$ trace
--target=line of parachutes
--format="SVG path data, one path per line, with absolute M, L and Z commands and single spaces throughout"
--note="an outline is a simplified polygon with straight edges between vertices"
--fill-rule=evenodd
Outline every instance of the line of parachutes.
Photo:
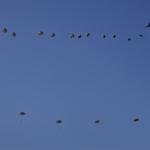
M 27 113 L 25 112 L 19 112 L 19 116 L 21 117 L 21 123 L 24 117 L 25 117 Z M 140 121 L 141 120 L 137 117 L 135 117 L 134 119 L 133 117 L 133 122 L 135 122 L 135 123 Z M 63 120 L 59 119 L 57 120 L 56 121 L 57 124 L 62 124 L 63 122 Z M 97 124 L 101 123 L 100 119 L 98 119 L 93 122 L 96 124 Z
M 85 36 L 85 37 L 89 38 L 92 34 L 89 32 L 85 33 L 84 35 L 82 34 L 70 33 L 69 36 L 70 39 L 80 39 Z M 40 31 L 35 34 L 38 34 L 36 35 L 40 37 L 44 36 L 45 32 L 44 34 L 44 31 Z M 56 33 L 55 32 L 51 32 L 53 33 L 50 33 L 50 37 L 54 39 L 56 37 Z M 8 30 L 5 26 L 2 30 L 3 33 L 7 33 L 8 31 Z M 11 32 L 11 36 L 14 37 L 18 36 L 17 35 L 17 33 L 15 32 Z M 150 21 L 145 27 L 147 30 L 149 28 L 150 30 Z M 103 39 L 107 38 L 107 36 L 108 35 L 104 34 L 102 36 Z M 117 34 L 113 34 L 112 37 L 113 38 L 115 38 L 113 39 L 117 38 Z M 138 34 L 138 36 L 142 38 L 143 37 L 145 36 L 142 34 Z M 128 41 L 132 41 L 132 38 L 130 37 L 127 38 Z

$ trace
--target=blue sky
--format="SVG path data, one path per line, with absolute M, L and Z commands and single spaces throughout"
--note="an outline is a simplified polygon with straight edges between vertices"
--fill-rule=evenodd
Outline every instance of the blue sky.
M 7 150 L 39 150 L 43 149 L 64 150 L 131 150 L 150 150 L 150 132 L 149 128 L 150 124 L 149 116 L 150 112 L 149 105 L 150 107 L 150 68 L 150 54 L 149 47 L 150 31 L 144 28 L 150 20 L 149 16 L 150 12 L 149 6 L 150 2 L 146 0 L 141 1 L 129 0 L 124 1 L 120 0 L 75 0 L 77 1 L 69 0 L 28 0 L 24 1 L 16 0 L 1 0 L 0 11 L 0 30 L 4 27 L 8 27 L 8 33 L 4 34 L 0 32 L 0 138 L 0 149 Z M 79 40 L 72 40 L 67 37 L 70 32 L 81 33 L 92 32 L 91 38 L 83 38 Z M 24 118 L 22 124 L 20 124 L 20 118 L 17 113 L 24 110 L 27 114 Z M 42 38 L 37 37 L 36 33 L 41 30 L 46 33 Z M 56 32 L 56 39 L 49 39 L 49 33 Z M 136 124 L 132 122 L 134 117 L 139 117 L 141 121 Z M 10 35 L 12 31 L 16 31 L 17 37 L 13 39 Z M 59 125 L 55 123 L 57 119 L 63 119 L 63 124 Z M 96 119 L 100 119 L 101 123 L 97 125 L 93 123 Z M 111 38 L 113 33 L 118 34 L 116 39 Z M 106 39 L 100 38 L 103 33 L 107 35 Z M 143 38 L 138 37 L 138 34 L 144 34 Z M 132 38 L 131 42 L 126 41 L 128 37 Z

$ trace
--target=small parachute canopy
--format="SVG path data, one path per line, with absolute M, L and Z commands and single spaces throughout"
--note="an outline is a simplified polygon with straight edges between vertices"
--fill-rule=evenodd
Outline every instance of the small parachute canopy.
M 7 33 L 8 30 L 5 26 L 2 30 L 2 32 Z
M 51 38 L 53 38 L 57 35 L 55 33 L 51 33 Z
M 75 34 L 73 33 L 71 33 L 70 38 L 75 38 Z
M 20 112 L 19 115 L 21 116 L 25 116 L 27 114 L 24 112 Z
M 82 34 L 78 35 L 78 39 L 79 39 L 83 36 L 81 35 Z
M 144 27 L 146 28 L 150 28 L 150 22 Z
M 115 35 L 114 33 L 113 38 L 116 38 L 116 34 Z
M 25 115 L 26 115 L 26 113 L 22 111 L 23 112 L 19 112 L 20 120 L 20 124 L 23 124 L 23 120 Z
M 128 41 L 131 41 L 133 39 L 129 38 L 128 37 Z
M 86 33 L 86 37 L 89 37 L 91 34 L 92 33 Z
M 96 124 L 100 123 L 100 120 L 95 120 L 95 124 Z
M 57 120 L 56 123 L 58 124 L 62 123 L 62 120 Z
M 106 38 L 106 35 L 104 33 L 103 38 Z
M 139 122 L 141 120 L 138 118 L 134 118 L 133 121 L 135 122 Z
M 143 34 L 139 34 L 139 37 L 143 37 Z
M 16 32 L 12 32 L 12 36 L 15 37 L 16 37 Z
M 44 35 L 44 32 L 43 31 L 40 31 L 36 34 L 40 36 Z

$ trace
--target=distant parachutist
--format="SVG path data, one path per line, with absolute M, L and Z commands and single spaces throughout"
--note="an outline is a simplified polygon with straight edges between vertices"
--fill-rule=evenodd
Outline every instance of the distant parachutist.
M 128 37 L 128 41 L 131 41 L 133 39 L 129 38 Z
M 89 37 L 91 34 L 92 33 L 86 33 L 86 37 Z
M 42 31 L 40 31 L 36 34 L 39 36 L 45 35 L 44 34 L 44 32 Z
M 113 38 L 116 38 L 116 34 L 115 35 L 114 33 Z
M 139 34 L 139 37 L 144 37 L 143 34 Z
M 20 121 L 22 125 L 23 119 L 26 114 L 25 112 L 19 112 L 19 117 L 20 115 L 21 119 Z
M 106 37 L 105 33 L 103 36 L 104 40 Z
M 146 28 L 150 28 L 150 22 L 144 27 Z
M 57 120 L 56 122 L 57 124 L 61 124 L 62 122 L 62 120 Z
M 138 118 L 134 118 L 133 121 L 135 122 L 139 122 L 141 120 Z
M 21 116 L 25 116 L 27 114 L 24 112 L 20 112 L 19 115 Z
M 7 33 L 8 31 L 6 27 L 4 27 L 2 31 L 3 33 Z
M 96 124 L 100 123 L 100 120 L 95 120 L 94 124 L 95 123 Z
M 16 37 L 16 32 L 12 32 L 11 36 L 12 35 L 14 37 Z
M 79 39 L 83 36 L 81 35 L 82 34 L 78 35 L 78 39 Z
M 57 35 L 55 33 L 51 33 L 51 38 L 53 38 Z
M 73 32 L 70 36 L 70 38 L 75 38 L 75 34 Z

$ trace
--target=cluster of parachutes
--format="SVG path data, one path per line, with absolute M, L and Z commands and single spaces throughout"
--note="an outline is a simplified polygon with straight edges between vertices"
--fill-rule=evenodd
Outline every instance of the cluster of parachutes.
M 19 112 L 19 116 L 22 118 L 26 116 L 26 112 Z M 56 123 L 59 124 L 63 123 L 63 120 L 58 119 L 57 121 L 56 119 Z M 136 117 L 136 118 L 133 119 L 133 122 L 139 122 L 140 120 L 140 119 Z M 94 121 L 95 124 L 99 124 L 100 122 L 100 120 L 98 119 Z
M 87 37 L 87 38 L 91 36 L 92 34 L 89 32 L 85 33 L 84 35 L 82 34 L 71 33 L 69 36 L 71 39 L 77 38 L 75 39 L 81 39 L 83 37 Z M 36 34 L 39 36 L 43 36 L 44 35 L 44 31 L 40 31 Z M 51 33 L 50 36 L 51 38 L 55 38 L 56 37 L 56 33 Z M 146 28 L 150 28 L 150 22 L 144 27 Z M 112 38 L 116 39 L 114 38 L 117 38 L 117 34 L 113 34 L 112 37 Z M 103 34 L 102 37 L 104 39 L 108 36 L 105 34 Z M 143 37 L 145 36 L 142 34 L 137 35 L 142 38 Z M 130 41 L 133 39 L 130 37 L 129 36 L 127 40 Z
M 69 37 L 72 39 L 76 39 L 74 38 L 79 39 L 80 39 L 85 36 L 86 37 L 88 38 L 89 37 L 92 35 L 90 32 L 85 33 L 83 36 L 83 34 L 79 34 L 73 33 L 69 34 Z M 45 32 L 44 34 L 44 31 L 39 31 L 38 33 L 37 31 L 37 36 L 41 36 L 40 37 L 44 36 Z M 52 32 L 54 33 L 50 33 L 50 38 L 55 38 L 56 37 L 56 33 Z M 5 26 L 2 30 L 3 33 L 7 33 L 8 31 L 8 30 Z M 17 36 L 16 32 L 12 32 L 11 35 L 12 37 L 16 37 Z M 146 28 L 150 28 L 150 22 L 144 27 Z M 116 39 L 114 38 L 117 38 L 117 34 L 113 34 L 112 37 L 112 38 Z M 105 34 L 103 34 L 102 37 L 104 39 L 108 36 Z M 130 37 L 128 37 L 127 40 L 130 41 L 133 39 Z M 144 35 L 142 34 L 137 35 L 140 37 L 144 37 Z
M 83 37 L 89 38 L 92 34 L 88 32 L 83 35 L 84 34 L 77 34 L 73 33 L 69 34 L 70 39 L 81 39 Z M 40 31 L 36 34 L 39 36 L 43 36 L 44 34 L 44 32 L 42 31 Z M 56 33 L 51 33 L 50 36 L 51 38 L 55 38 L 56 37 Z M 104 39 L 108 37 L 107 36 L 106 34 L 102 34 L 102 38 Z M 115 38 L 113 39 L 117 38 L 117 34 L 113 34 L 112 37 L 113 38 Z M 139 37 L 144 37 L 144 35 L 143 34 L 139 34 Z M 129 36 L 127 40 L 130 41 L 132 40 Z
M 68 36 L 72 39 L 75 38 L 80 39 L 84 36 L 82 34 L 78 34 L 72 33 Z M 20 112 L 19 115 L 22 119 L 24 117 L 26 116 L 26 112 Z M 42 31 L 40 31 L 38 32 L 37 33 L 38 36 L 43 36 L 44 34 L 44 32 Z M 5 26 L 2 30 L 3 33 L 7 33 L 8 31 L 8 30 Z M 50 36 L 51 38 L 55 38 L 56 37 L 56 33 L 51 33 Z M 133 122 L 139 122 L 140 120 L 139 118 L 135 118 L 134 117 Z M 59 119 L 60 120 L 56 120 L 56 123 L 59 124 L 63 123 L 63 121 Z M 16 32 L 12 32 L 11 35 L 11 36 L 15 37 L 17 36 Z M 91 36 L 91 33 L 87 32 L 89 33 L 86 33 L 85 35 L 87 38 Z M 98 119 L 94 121 L 95 124 L 99 124 L 100 122 L 100 120 Z M 150 30 L 150 22 L 145 26 L 146 30 L 148 27 Z M 106 34 L 104 34 L 101 36 L 105 39 L 107 37 Z M 115 38 L 118 36 L 115 34 L 114 33 L 112 37 Z M 144 36 L 143 34 L 139 34 L 139 37 L 144 37 Z M 127 40 L 130 41 L 132 40 L 129 36 Z
M 2 30 L 3 33 L 7 33 L 8 31 L 8 30 L 5 26 Z M 12 32 L 11 35 L 12 37 L 16 37 L 17 36 L 16 32 Z

